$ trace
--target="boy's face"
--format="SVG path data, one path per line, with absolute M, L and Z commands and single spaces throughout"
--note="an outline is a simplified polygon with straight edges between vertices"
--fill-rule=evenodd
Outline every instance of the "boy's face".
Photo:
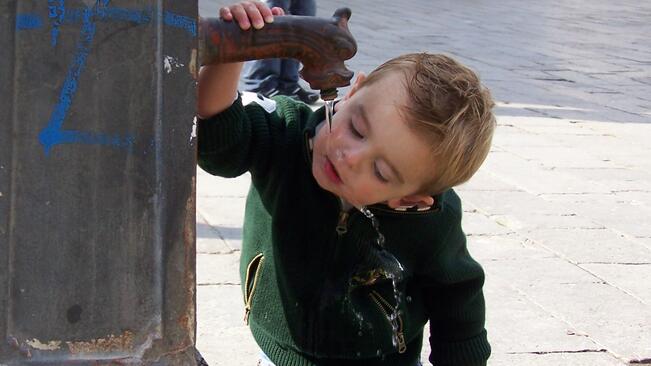
M 383 202 L 392 207 L 420 205 L 425 206 L 433 204 L 431 197 L 424 195 L 413 195 L 433 173 L 434 162 L 427 144 L 408 127 L 400 111 L 401 106 L 406 105 L 407 96 L 403 83 L 403 78 L 400 74 L 394 73 L 384 76 L 372 84 L 360 88 L 364 75 L 359 76 L 347 96 L 336 105 L 336 113 L 333 119 L 331 132 L 325 123 L 320 123 L 313 142 L 313 154 L 312 173 L 320 186 L 357 207 Z

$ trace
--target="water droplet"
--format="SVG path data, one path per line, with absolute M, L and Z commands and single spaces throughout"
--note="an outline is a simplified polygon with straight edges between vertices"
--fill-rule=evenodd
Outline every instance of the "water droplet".
M 359 337 L 363 336 L 363 332 L 362 331 L 358 331 L 358 336 L 361 336 Z
M 407 296 L 406 299 L 407 302 L 412 302 L 412 297 L 411 296 Z
M 324 100 L 325 108 L 325 115 L 327 124 L 329 128 L 331 131 L 331 127 L 333 115 L 333 109 L 334 101 L 332 100 L 326 100 L 325 102 Z
M 357 352 L 356 355 L 358 358 L 361 357 L 361 352 Z

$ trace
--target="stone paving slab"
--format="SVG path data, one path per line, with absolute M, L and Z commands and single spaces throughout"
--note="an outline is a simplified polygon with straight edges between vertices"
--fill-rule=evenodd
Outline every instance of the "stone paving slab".
M 580 264 L 579 266 L 589 271 L 595 275 L 601 278 L 607 279 L 609 284 L 622 290 L 634 297 L 647 306 L 651 304 L 651 293 L 648 285 L 647 280 L 651 278 L 651 258 L 647 255 L 645 263 L 590 263 Z M 647 311 L 647 320 L 651 320 L 651 312 Z
M 483 235 L 502 235 L 511 233 L 515 232 L 508 227 L 499 223 L 498 221 L 491 219 L 480 213 L 475 210 L 470 211 L 463 211 L 462 224 L 466 235 L 480 236 Z
M 489 329 L 495 329 L 489 333 L 489 339 L 498 341 L 493 343 L 493 353 L 502 357 L 493 357 L 493 361 L 512 353 L 527 354 L 557 352 L 575 352 L 583 350 L 595 350 L 602 349 L 599 345 L 564 321 L 552 315 L 528 299 L 508 282 L 494 278 L 485 285 L 485 293 L 488 300 L 486 305 L 494 310 L 488 314 L 487 323 Z M 509 327 L 501 327 L 496 325 L 508 322 L 519 326 Z
M 250 181 L 250 174 L 246 173 L 236 178 L 223 179 L 213 176 L 197 167 L 197 173 L 198 179 L 201 179 L 205 183 L 197 187 L 197 195 L 203 197 L 218 197 L 241 198 L 245 198 L 248 192 Z
M 196 240 L 197 250 L 196 248 L 198 254 L 227 254 L 231 253 L 235 250 L 229 246 L 216 227 L 210 225 L 201 214 L 197 213 L 196 233 L 197 241 Z
M 495 152 L 490 155 L 484 163 L 487 169 L 492 171 L 498 177 L 508 183 L 513 185 L 518 188 L 534 194 L 557 193 L 610 193 L 608 187 L 596 184 L 588 185 L 580 178 L 564 173 L 545 168 L 539 164 L 527 160 L 510 151 Z M 518 171 L 519 175 L 511 174 Z
M 472 255 L 486 267 L 485 262 L 498 262 L 512 260 L 555 258 L 554 254 L 549 252 L 538 246 L 533 245 L 533 242 L 516 234 L 508 235 L 482 235 L 478 236 L 471 233 L 468 236 L 468 248 Z M 500 264 L 494 264 L 496 267 Z
M 633 239 L 625 237 L 608 229 L 576 229 L 572 230 L 544 228 L 531 231 L 527 235 L 539 245 L 573 263 L 623 263 L 638 264 L 651 263 L 651 249 Z
M 197 347 L 209 365 L 238 366 L 251 366 L 256 364 L 258 357 L 259 350 L 243 320 L 244 312 L 244 304 L 239 285 L 197 286 Z
M 526 353 L 506 354 L 498 359 L 492 358 L 487 365 L 492 366 L 509 366 L 516 365 L 539 366 L 561 365 L 584 366 L 619 366 L 628 364 L 604 352 L 575 352 L 577 353 L 561 352 L 563 353 L 541 354 L 530 354 Z
M 240 252 L 235 252 L 230 254 L 201 254 L 197 255 L 197 285 L 240 285 L 239 267 Z

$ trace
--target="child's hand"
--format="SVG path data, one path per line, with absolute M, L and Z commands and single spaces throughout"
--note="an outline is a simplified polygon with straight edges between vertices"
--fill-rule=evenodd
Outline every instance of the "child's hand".
M 265 3 L 258 1 L 243 1 L 220 9 L 220 17 L 226 21 L 232 21 L 234 18 L 242 30 L 248 30 L 252 23 L 254 29 L 261 29 L 265 23 L 272 23 L 275 14 L 277 16 L 284 15 L 284 10 L 279 7 L 274 7 L 270 9 Z

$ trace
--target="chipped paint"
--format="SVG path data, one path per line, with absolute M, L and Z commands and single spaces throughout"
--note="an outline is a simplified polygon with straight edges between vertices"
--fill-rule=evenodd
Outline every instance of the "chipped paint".
M 173 68 L 179 68 L 185 66 L 173 57 L 171 56 L 165 56 L 164 61 L 164 68 L 166 72 L 166 73 L 170 74 L 172 72 Z
M 34 339 L 25 341 L 29 346 L 35 349 L 42 350 L 47 350 L 51 351 L 60 349 L 62 341 L 50 341 L 46 343 L 44 343 L 39 340 L 35 338 Z
M 108 353 L 118 351 L 133 350 L 133 340 L 134 336 L 131 331 L 126 331 L 117 337 L 112 334 L 105 338 L 94 339 L 87 341 L 66 342 L 69 349 L 72 354 L 85 353 Z
M 193 120 L 193 123 L 190 138 L 190 142 L 197 137 L 197 117 L 195 116 Z M 0 193 L 0 198 L 2 195 L 0 191 Z

